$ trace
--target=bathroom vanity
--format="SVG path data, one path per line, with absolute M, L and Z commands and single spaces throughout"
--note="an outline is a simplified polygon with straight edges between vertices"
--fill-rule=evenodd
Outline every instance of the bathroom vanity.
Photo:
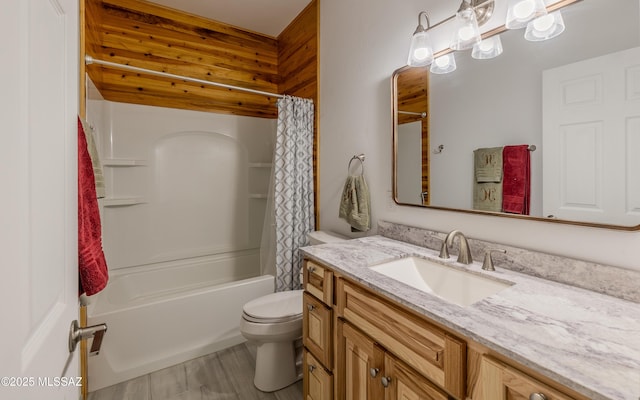
M 495 271 L 483 271 L 478 262 L 467 265 L 457 263 L 455 257 L 440 259 L 434 250 L 379 236 L 374 236 L 344 242 L 303 248 L 305 289 L 303 329 L 304 355 L 304 400 L 359 399 L 466 399 L 479 400 L 524 399 L 537 400 L 640 399 L 640 307 L 636 303 L 504 269 L 497 262 Z M 397 277 L 386 275 L 376 267 L 409 257 L 421 259 L 464 274 L 500 282 L 504 285 L 493 294 L 487 294 L 467 305 L 461 306 L 453 303 L 446 293 L 434 294 L 412 282 L 402 283 Z M 396 270 L 404 267 L 393 265 Z

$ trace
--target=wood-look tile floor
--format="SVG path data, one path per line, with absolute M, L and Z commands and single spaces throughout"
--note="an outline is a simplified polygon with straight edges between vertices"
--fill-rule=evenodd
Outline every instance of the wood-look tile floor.
M 89 393 L 88 400 L 303 400 L 301 380 L 281 390 L 271 393 L 265 393 L 256 389 L 253 384 L 255 365 L 255 345 L 244 343 L 219 352 L 195 359 L 124 382 Z

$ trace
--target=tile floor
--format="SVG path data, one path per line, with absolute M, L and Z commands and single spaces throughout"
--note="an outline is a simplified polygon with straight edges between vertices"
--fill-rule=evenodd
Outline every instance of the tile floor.
M 124 382 L 92 392 L 88 395 L 88 400 L 273 400 L 303 400 L 301 380 L 279 391 L 271 393 L 260 392 L 254 387 L 253 382 L 255 363 L 255 346 L 245 343 L 222 351 L 195 359 Z

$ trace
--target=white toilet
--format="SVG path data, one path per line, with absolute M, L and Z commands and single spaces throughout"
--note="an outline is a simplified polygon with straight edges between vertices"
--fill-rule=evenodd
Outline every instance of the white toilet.
M 257 346 L 256 364 L 254 381 L 254 385 L 261 391 L 270 392 L 283 388 L 302 378 L 301 364 L 302 346 L 302 290 L 295 290 L 269 294 L 253 300 L 244 305 L 240 328 L 241 334 L 249 341 L 254 342 Z M 334 233 L 317 231 L 309 233 L 309 240 L 311 245 L 340 241 L 348 239 Z

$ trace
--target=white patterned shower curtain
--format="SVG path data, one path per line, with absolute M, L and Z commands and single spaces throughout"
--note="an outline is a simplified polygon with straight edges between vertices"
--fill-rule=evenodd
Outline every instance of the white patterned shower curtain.
M 307 234 L 314 229 L 313 155 L 314 106 L 311 100 L 288 96 L 277 101 L 278 117 L 273 176 L 273 189 L 275 246 L 276 292 L 300 288 L 299 274 L 302 260 L 298 248 L 307 245 Z

